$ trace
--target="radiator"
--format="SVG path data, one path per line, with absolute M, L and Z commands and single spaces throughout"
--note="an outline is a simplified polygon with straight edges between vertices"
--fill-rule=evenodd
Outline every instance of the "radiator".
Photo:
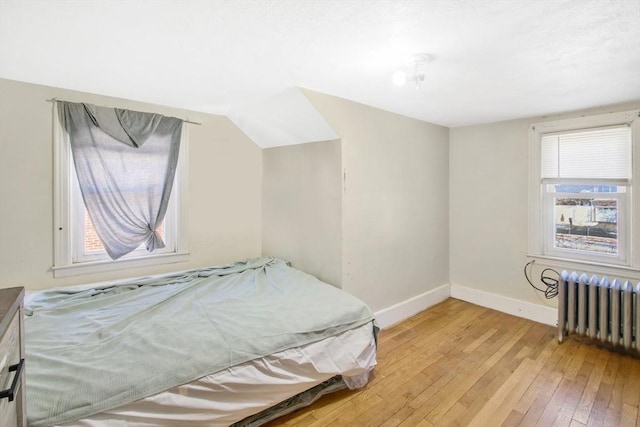
M 611 345 L 640 353 L 640 282 L 635 287 L 629 280 L 623 282 L 617 279 L 610 281 L 605 277 L 599 278 L 594 275 L 589 278 L 585 273 L 579 275 L 575 272 L 570 274 L 563 270 L 558 286 L 558 326 L 559 342 L 563 341 L 565 335 L 576 334 L 588 337 Z

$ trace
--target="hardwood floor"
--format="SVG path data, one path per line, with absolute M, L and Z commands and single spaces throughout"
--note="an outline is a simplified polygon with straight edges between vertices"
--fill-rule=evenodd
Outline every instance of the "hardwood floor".
M 361 390 L 338 392 L 324 397 L 311 406 L 272 422 L 267 426 L 386 426 L 418 427 L 427 426 L 640 426 L 640 357 L 615 352 L 572 336 L 559 345 L 555 328 L 453 299 L 449 299 L 397 325 L 381 332 L 378 351 L 378 365 L 369 384 Z

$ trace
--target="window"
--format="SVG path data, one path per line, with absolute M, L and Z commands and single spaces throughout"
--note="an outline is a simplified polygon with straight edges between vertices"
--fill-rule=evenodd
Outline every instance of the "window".
M 626 112 L 536 124 L 530 127 L 530 211 L 529 254 L 546 258 L 611 267 L 637 270 L 639 266 L 639 226 L 635 224 L 640 213 L 637 192 L 640 187 L 640 174 L 637 169 L 640 158 L 640 121 L 637 110 Z
M 83 201 L 73 164 L 73 160 L 71 158 L 70 169 L 71 184 L 69 193 L 71 212 L 72 263 L 76 264 L 97 261 L 109 261 L 110 259 L 94 228 Z M 157 228 L 165 244 L 164 248 L 155 250 L 151 255 L 142 244 L 134 251 L 125 256 L 124 259 L 140 258 L 155 255 L 176 252 L 175 230 L 176 226 L 176 197 L 171 197 L 163 223 Z M 176 180 L 177 185 L 179 173 L 177 169 Z M 172 195 L 176 193 L 174 188 Z
M 90 219 L 86 211 L 78 183 L 67 133 L 59 122 L 58 109 L 55 102 L 53 109 L 54 129 L 54 264 L 53 269 L 54 277 L 63 277 L 126 268 L 172 262 L 186 261 L 186 195 L 188 139 L 187 126 L 183 126 L 181 144 L 173 189 L 165 217 L 158 230 L 166 246 L 151 253 L 146 250 L 144 245 L 115 261 L 111 260 L 97 238 Z

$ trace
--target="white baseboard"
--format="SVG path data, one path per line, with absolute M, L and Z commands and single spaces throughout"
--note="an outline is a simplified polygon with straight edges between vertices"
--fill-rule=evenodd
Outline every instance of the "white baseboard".
M 537 322 L 553 326 L 557 326 L 557 308 L 548 307 L 471 288 L 458 285 L 442 285 L 442 286 L 386 308 L 375 312 L 376 322 L 383 329 L 390 327 L 430 307 L 451 297 Z
M 452 284 L 450 287 L 450 296 L 454 298 L 469 302 L 478 305 L 548 325 L 557 326 L 557 309 L 552 307 L 548 307 L 478 290 L 462 286 Z
M 384 329 L 409 318 L 418 313 L 436 304 L 445 300 L 450 297 L 450 286 L 447 284 L 424 293 L 376 312 L 375 313 L 376 321 L 379 327 Z

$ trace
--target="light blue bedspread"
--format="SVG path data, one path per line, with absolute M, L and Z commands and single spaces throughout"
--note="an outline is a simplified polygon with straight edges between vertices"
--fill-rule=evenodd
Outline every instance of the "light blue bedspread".
M 27 419 L 30 426 L 50 425 L 84 417 L 131 402 L 243 362 L 296 346 L 304 345 L 364 324 L 374 319 L 370 309 L 358 299 L 311 276 L 287 266 L 283 260 L 262 258 L 226 266 L 194 270 L 171 275 L 140 279 L 83 290 L 55 289 L 38 294 L 25 309 Z

